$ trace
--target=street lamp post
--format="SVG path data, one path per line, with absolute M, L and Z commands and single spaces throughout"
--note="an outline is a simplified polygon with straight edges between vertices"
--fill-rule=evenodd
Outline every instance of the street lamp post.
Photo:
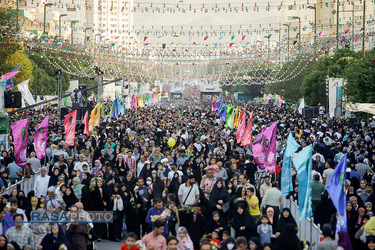
M 50 3 L 45 3 L 44 8 L 44 24 L 43 35 L 47 34 L 46 33 L 46 8 L 47 6 L 51 6 L 54 4 Z
M 77 20 L 72 20 L 71 23 L 71 45 L 73 45 L 73 28 L 75 23 L 80 22 Z
M 339 7 L 340 5 L 339 0 L 337 0 L 337 9 L 336 24 L 336 41 L 337 39 L 336 44 L 336 50 L 338 50 L 339 40 Z
M 91 30 L 92 29 L 90 26 L 89 28 L 85 28 L 84 31 L 85 35 L 84 39 L 84 43 L 86 46 L 87 37 L 86 32 L 87 34 L 87 30 Z
M 267 55 L 268 61 L 268 65 L 269 67 L 270 53 L 270 39 L 271 35 L 267 35 L 269 36 L 263 36 L 268 39 L 268 46 L 267 47 L 268 51 Z
M 16 0 L 16 8 L 17 14 L 16 19 L 17 17 L 16 28 L 16 32 L 20 31 L 19 30 L 19 0 Z
M 289 44 L 289 40 L 290 28 L 290 24 L 283 24 L 283 26 L 287 26 L 288 27 L 287 32 L 287 40 L 288 54 L 288 61 L 289 59 L 289 55 L 290 51 Z
M 59 36 L 61 39 L 61 18 L 67 16 L 67 14 L 62 14 L 60 15 L 59 16 Z
M 293 16 L 292 19 L 298 19 L 299 21 L 299 32 L 298 36 L 299 35 L 298 49 L 300 52 L 301 48 L 301 18 L 297 16 Z
M 317 23 L 316 10 L 316 6 L 309 6 L 306 8 L 311 9 L 315 10 L 314 11 L 314 34 L 315 38 L 314 39 L 314 44 L 315 42 L 316 44 L 315 39 L 317 39 Z

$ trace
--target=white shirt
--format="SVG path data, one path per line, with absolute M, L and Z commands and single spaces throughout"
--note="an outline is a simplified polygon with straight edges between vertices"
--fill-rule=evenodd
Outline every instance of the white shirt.
M 43 196 L 47 196 L 47 192 L 49 180 L 50 180 L 50 176 L 46 175 L 43 177 L 40 175 L 36 177 L 34 185 L 34 189 L 35 193 L 38 197 L 39 199 L 43 194 Z
M 86 162 L 85 161 L 81 162 L 77 162 L 74 166 L 74 170 L 76 171 L 78 171 L 82 172 L 83 170 L 82 171 L 82 166 L 86 164 L 87 166 L 90 165 Z

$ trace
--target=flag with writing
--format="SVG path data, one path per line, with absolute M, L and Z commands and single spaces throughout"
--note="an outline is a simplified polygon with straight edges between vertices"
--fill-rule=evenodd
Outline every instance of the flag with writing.
M 233 124 L 235 113 L 235 109 L 233 105 L 227 105 L 226 108 L 226 114 L 227 114 L 226 118 L 226 122 L 225 126 L 230 128 L 233 129 Z
M 254 160 L 258 167 L 262 170 L 266 169 L 265 168 L 266 149 L 266 145 L 267 143 L 265 134 L 264 134 L 267 127 L 265 127 L 255 140 L 252 146 Z
M 245 131 L 246 123 L 246 110 L 244 110 L 240 116 L 239 120 L 240 120 L 237 131 L 236 135 L 237 139 L 237 143 L 241 143 L 243 135 Z
M 334 205 L 339 214 L 339 217 L 337 221 L 336 228 L 336 233 L 342 230 L 346 231 L 347 229 L 346 203 L 346 178 L 347 158 L 347 154 L 344 154 L 336 167 L 330 177 L 327 183 L 326 189 L 331 198 Z
M 12 128 L 13 137 L 14 145 L 14 151 L 15 163 L 19 166 L 23 168 L 26 166 L 27 158 L 27 150 L 28 130 L 28 126 L 29 120 L 27 117 L 26 119 L 20 120 L 12 124 L 11 128 Z
M 47 115 L 40 124 L 38 128 L 35 133 L 34 140 L 35 147 L 37 158 L 42 159 L 46 157 L 46 152 L 48 135 L 49 117 L 49 115 Z
M 252 141 L 252 135 L 253 117 L 253 109 L 250 115 L 249 121 L 247 125 L 245 130 L 242 132 L 241 137 L 241 146 L 251 145 Z M 247 112 L 245 111 L 244 111 L 245 113 Z
M 64 122 L 65 136 L 65 142 L 70 146 L 74 146 L 75 132 L 76 128 L 76 124 L 77 110 L 74 110 L 74 111 L 65 116 Z
M 292 191 L 293 191 L 292 179 L 291 170 L 292 165 L 291 158 L 292 154 L 297 151 L 300 146 L 295 140 L 292 134 L 292 132 L 290 132 L 287 139 L 286 148 L 284 152 L 282 165 L 281 176 L 281 191 L 283 195 L 287 195 Z
M 306 147 L 295 156 L 292 160 L 295 166 L 298 176 L 298 189 L 299 187 L 298 196 L 298 202 L 300 215 L 299 218 L 300 221 L 305 218 L 312 217 L 312 175 L 311 177 L 312 169 L 312 144 L 311 146 Z
M 82 122 L 85 126 L 84 127 L 84 135 L 85 133 L 88 137 L 89 135 L 89 117 L 88 112 L 87 110 L 84 116 L 84 118 Z
M 101 110 L 101 103 L 98 103 L 91 112 L 89 122 L 89 131 L 93 131 L 95 127 L 99 127 L 100 126 Z

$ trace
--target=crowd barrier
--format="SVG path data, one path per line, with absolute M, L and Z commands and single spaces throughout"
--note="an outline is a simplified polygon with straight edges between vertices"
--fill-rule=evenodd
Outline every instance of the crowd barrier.
M 304 236 L 305 240 L 311 243 L 315 241 L 317 245 L 323 237 L 323 236 L 321 231 L 317 225 L 313 222 L 313 218 L 308 218 L 301 221 L 299 221 L 299 208 L 297 204 L 290 199 L 286 199 L 284 195 L 284 207 L 286 207 L 290 209 L 299 229 L 298 234 L 299 239 L 302 240 Z M 316 249 L 316 244 L 315 246 L 311 249 Z
M 37 172 L 29 178 L 24 178 L 23 180 L 19 181 L 5 189 L 2 195 L 6 194 L 10 195 L 12 191 L 14 188 L 18 188 L 20 190 L 24 191 L 25 197 L 30 191 L 34 190 L 34 185 L 36 177 L 40 175 L 40 171 Z

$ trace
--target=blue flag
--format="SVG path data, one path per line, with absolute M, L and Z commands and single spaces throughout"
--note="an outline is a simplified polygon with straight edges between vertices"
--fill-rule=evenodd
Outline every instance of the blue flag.
M 114 100 L 113 104 L 113 108 L 112 117 L 118 117 L 119 113 L 118 115 L 118 97 Z
M 282 169 L 281 176 L 281 191 L 283 195 L 288 195 L 293 189 L 291 172 L 291 168 L 292 164 L 291 159 L 292 154 L 297 151 L 297 150 L 300 146 L 295 140 L 293 137 L 292 133 L 290 132 L 287 139 L 286 148 L 283 157 Z
M 306 147 L 295 156 L 293 160 L 298 176 L 298 185 L 299 189 L 298 194 L 298 203 L 300 215 L 299 219 L 300 221 L 305 218 L 312 217 L 312 175 L 311 177 L 312 169 L 312 144 L 311 146 Z
M 124 98 L 121 98 L 121 99 L 118 104 L 118 111 L 119 115 L 124 115 L 125 113 L 125 109 Z
M 347 229 L 346 203 L 346 197 L 345 193 L 346 185 L 346 178 L 347 158 L 347 154 L 342 156 L 340 161 L 334 170 L 329 179 L 327 184 L 326 189 L 331 198 L 332 201 L 339 214 L 339 217 L 337 221 L 336 229 L 336 233 L 342 230 L 346 231 Z
M 218 114 L 220 118 L 220 120 L 225 122 L 226 120 L 226 104 L 223 103 L 220 108 Z

